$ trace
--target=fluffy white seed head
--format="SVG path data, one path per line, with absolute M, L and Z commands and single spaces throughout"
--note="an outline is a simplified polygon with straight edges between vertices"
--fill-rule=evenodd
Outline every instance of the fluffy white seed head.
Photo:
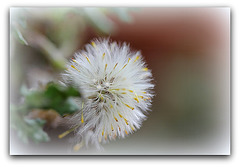
M 107 39 L 92 40 L 92 43 L 86 45 L 84 50 L 76 54 L 72 60 L 67 66 L 66 72 L 63 76 L 64 83 L 74 85 L 81 93 L 82 97 L 79 103 L 81 110 L 69 119 L 73 127 L 75 127 L 77 141 L 80 142 L 75 147 L 79 147 L 83 145 L 94 144 L 98 147 L 100 147 L 100 143 L 104 143 L 117 137 L 122 138 L 140 128 L 142 121 L 146 119 L 146 114 L 151 104 L 151 98 L 153 97 L 152 90 L 154 86 L 151 82 L 153 76 L 143 60 L 140 52 L 132 52 L 126 43 L 118 44 L 115 42 L 111 42 Z

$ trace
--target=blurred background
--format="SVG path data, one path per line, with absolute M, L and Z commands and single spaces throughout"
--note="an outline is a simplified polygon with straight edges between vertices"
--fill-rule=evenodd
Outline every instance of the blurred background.
M 84 44 L 90 42 L 93 38 L 104 37 L 109 37 L 113 40 L 130 43 L 132 50 L 140 50 L 153 74 L 155 86 L 155 94 L 152 107 L 146 120 L 140 130 L 125 138 L 116 140 L 104 145 L 104 151 L 100 152 L 92 148 L 87 149 L 83 148 L 77 152 L 72 151 L 70 142 L 72 134 L 62 139 L 57 136 L 68 129 L 61 125 L 62 118 L 58 113 L 51 110 L 32 110 L 23 117 L 40 118 L 46 121 L 44 125 L 35 123 L 29 126 L 38 128 L 40 133 L 45 135 L 44 140 L 40 140 L 35 130 L 24 132 L 17 123 L 10 127 L 10 153 L 28 155 L 51 154 L 72 155 L 78 154 L 137 155 L 224 155 L 230 153 L 230 8 L 154 8 L 11 8 L 10 15 L 10 104 L 18 105 L 24 101 L 23 84 L 25 89 L 34 90 L 43 89 L 49 81 L 58 81 L 66 63 L 73 55 L 77 51 L 84 48 Z M 25 139 L 22 134 L 27 134 L 32 140 L 21 140 L 21 136 Z M 14 117 L 12 112 L 10 118 Z

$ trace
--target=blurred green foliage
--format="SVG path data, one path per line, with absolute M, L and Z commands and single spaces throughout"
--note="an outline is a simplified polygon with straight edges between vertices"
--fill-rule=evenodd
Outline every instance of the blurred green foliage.
M 46 90 L 42 91 L 27 91 L 26 89 L 22 89 L 22 91 L 25 97 L 25 104 L 27 108 L 27 110 L 36 108 L 45 109 L 52 109 L 56 110 L 62 117 L 65 114 L 71 114 L 78 110 L 78 107 L 73 101 L 70 97 L 80 97 L 80 93 L 75 88 L 71 87 L 63 87 L 53 83 L 51 83 L 47 85 Z
M 46 142 L 50 140 L 50 139 L 47 133 L 43 131 L 43 125 L 44 125 L 46 121 L 45 120 L 37 119 L 31 119 L 25 118 L 22 112 L 24 112 L 27 110 L 23 110 L 22 107 L 12 105 L 11 107 L 10 105 L 10 110 L 11 114 L 10 119 L 11 120 L 10 124 L 11 128 L 15 129 L 17 132 L 18 137 L 25 143 L 27 143 L 29 142 L 29 138 L 35 142 L 37 143 L 40 142 Z
M 104 8 L 87 7 L 83 8 L 44 8 L 40 10 L 39 8 L 13 8 L 11 14 L 11 32 L 15 39 L 20 43 L 36 49 L 42 52 L 43 54 L 53 66 L 54 68 L 62 70 L 65 66 L 66 58 L 70 57 L 78 48 L 86 42 L 86 30 L 87 32 L 90 26 L 95 32 L 99 36 L 111 34 L 113 33 L 116 27 L 110 16 L 116 16 L 122 21 L 130 23 L 132 20 L 129 12 L 135 9 L 130 8 Z
M 78 107 L 74 102 L 72 97 L 80 97 L 80 93 L 73 87 L 62 87 L 56 84 L 51 83 L 47 85 L 45 90 L 41 90 L 29 91 L 32 87 L 31 83 L 45 83 L 58 80 L 59 73 L 65 70 L 65 64 L 72 55 L 87 42 L 89 27 L 98 36 L 103 36 L 115 33 L 116 26 L 111 16 L 116 16 L 122 21 L 130 23 L 132 20 L 129 12 L 135 9 L 131 8 L 97 8 L 93 7 L 79 8 L 19 8 L 17 7 L 10 10 L 10 47 L 11 53 L 10 57 L 11 87 L 11 101 L 15 103 L 10 105 L 10 111 L 11 127 L 17 130 L 18 136 L 26 143 L 29 138 L 36 142 L 42 142 L 50 140 L 48 136 L 43 130 L 43 126 L 46 125 L 46 121 L 39 118 L 30 120 L 27 116 L 35 109 L 39 109 L 42 111 L 54 110 L 61 116 L 71 114 L 77 111 Z M 23 103 L 19 102 L 21 98 L 25 99 Z M 28 85 L 28 89 L 22 85 Z M 31 76 L 40 76 L 38 77 L 29 77 Z M 47 79 L 41 78 L 47 76 Z M 31 70 L 31 75 L 28 74 Z
M 30 91 L 23 87 L 22 89 L 22 93 L 24 97 L 24 103 L 17 105 L 11 105 L 10 109 L 11 113 L 11 127 L 17 130 L 18 135 L 25 143 L 28 142 L 28 138 L 31 138 L 33 141 L 38 142 L 49 141 L 49 137 L 42 129 L 43 125 L 45 124 L 45 120 L 38 119 L 31 119 L 27 118 L 28 113 L 35 109 L 43 109 L 45 110 L 52 109 L 62 116 L 66 114 L 72 114 L 79 109 L 77 104 L 73 101 L 72 97 L 80 97 L 79 91 L 72 87 L 64 87 L 54 83 L 49 83 L 46 87 L 46 89 L 41 91 L 40 90 Z

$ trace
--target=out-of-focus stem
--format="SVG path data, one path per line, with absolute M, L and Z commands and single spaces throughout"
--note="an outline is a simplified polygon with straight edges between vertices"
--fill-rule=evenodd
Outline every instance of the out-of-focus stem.
M 57 48 L 48 38 L 41 34 L 36 32 L 30 31 L 26 32 L 23 32 L 23 34 L 26 40 L 30 46 L 37 48 L 43 52 L 46 57 L 54 67 L 61 70 L 64 69 L 65 63 L 66 61 L 63 55 L 60 50 L 60 49 Z

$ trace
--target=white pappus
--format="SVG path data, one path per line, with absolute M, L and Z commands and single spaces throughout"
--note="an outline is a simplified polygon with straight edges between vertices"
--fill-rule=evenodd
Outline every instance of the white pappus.
M 97 148 L 101 148 L 101 143 L 105 143 L 110 140 L 117 138 L 115 137 L 123 138 L 127 135 L 132 133 L 141 127 L 142 122 L 146 119 L 146 115 L 151 105 L 151 100 L 153 96 L 153 90 L 154 86 L 152 82 L 152 74 L 144 61 L 140 52 L 134 52 L 130 51 L 130 47 L 125 43 L 121 44 L 116 42 L 112 42 L 108 39 L 97 39 L 85 46 L 85 49 L 75 54 L 74 58 L 67 65 L 67 69 L 63 76 L 63 83 L 67 85 L 70 84 L 77 88 L 80 92 L 82 96 L 80 101 L 78 102 L 81 108 L 81 110 L 72 116 L 68 118 L 73 128 L 61 135 L 60 138 L 71 131 L 75 131 L 75 139 L 77 143 L 74 148 L 76 150 L 85 145 L 94 144 Z

